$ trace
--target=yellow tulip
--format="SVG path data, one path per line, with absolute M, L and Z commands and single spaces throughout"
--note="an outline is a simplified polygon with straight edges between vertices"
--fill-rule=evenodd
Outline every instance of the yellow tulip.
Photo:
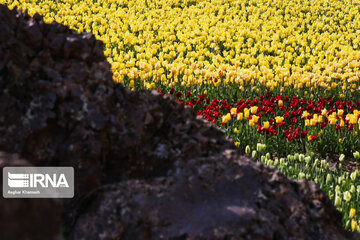
M 352 231 L 356 231 L 358 228 L 358 222 L 353 219 L 351 221 L 351 227 Z
M 351 208 L 349 214 L 350 217 L 353 218 L 355 217 L 356 211 L 354 208 Z
M 231 115 L 237 115 L 237 108 L 231 108 L 230 111 Z
M 246 107 L 244 110 L 244 116 L 245 118 L 249 118 L 250 114 L 250 112 Z
M 257 123 L 260 117 L 255 115 L 253 115 L 251 120 L 255 121 L 253 122 L 256 123 Z
M 340 122 L 340 126 L 343 127 L 344 127 L 345 123 L 343 119 L 341 119 Z
M 280 124 L 284 119 L 284 117 L 278 116 L 276 116 L 275 119 L 276 123 Z
M 131 88 L 134 88 L 134 80 L 131 80 L 129 84 L 130 89 Z
M 309 115 L 310 114 L 306 111 L 305 110 L 302 114 L 302 118 L 307 118 Z
M 227 114 L 222 117 L 222 121 L 223 123 L 227 123 L 231 120 L 231 116 L 229 112 L 228 114 Z
M 255 123 L 252 119 L 249 121 L 249 126 L 252 127 L 256 124 Z
M 330 124 L 333 125 L 335 125 L 337 121 L 338 120 L 334 117 L 331 117 L 328 119 Z
M 258 109 L 258 106 L 254 106 L 250 108 L 252 114 L 256 114 Z

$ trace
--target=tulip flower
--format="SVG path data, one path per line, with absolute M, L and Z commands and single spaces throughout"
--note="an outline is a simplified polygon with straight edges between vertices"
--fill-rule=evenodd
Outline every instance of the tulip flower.
M 343 197 L 346 202 L 350 201 L 351 199 L 351 193 L 349 191 L 345 191 L 343 194 Z
M 349 217 L 352 218 L 354 218 L 356 213 L 356 210 L 353 208 L 351 208 L 349 213 Z
M 351 221 L 351 227 L 352 231 L 356 231 L 358 228 L 358 222 L 353 219 Z

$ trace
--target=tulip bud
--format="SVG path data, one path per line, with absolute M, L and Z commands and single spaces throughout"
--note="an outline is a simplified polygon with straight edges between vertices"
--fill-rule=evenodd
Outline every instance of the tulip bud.
M 334 204 L 335 206 L 339 206 L 341 203 L 341 198 L 337 195 L 336 194 Z
M 339 176 L 337 180 L 339 180 L 337 182 L 340 186 L 344 178 L 342 177 L 344 176 Z
M 256 151 L 257 150 L 259 152 L 263 151 L 262 150 L 262 146 L 263 146 L 261 143 L 257 143 Z
M 350 220 L 347 220 L 345 224 L 345 229 L 348 229 L 349 228 L 351 223 Z
M 354 185 L 353 185 L 351 185 L 350 192 L 354 194 L 355 194 L 355 190 L 356 192 L 355 187 Z
M 297 161 L 299 160 L 299 155 L 300 154 L 296 153 L 294 155 L 294 160 Z
M 348 191 L 347 191 L 343 193 L 343 197 L 346 202 L 350 201 L 351 199 L 351 193 Z
M 356 170 L 350 174 L 350 176 L 351 180 L 355 181 L 358 175 L 358 170 Z
M 310 156 L 306 156 L 305 159 L 306 163 L 309 163 L 311 161 L 311 157 Z
M 305 155 L 304 154 L 300 154 L 299 157 L 299 161 L 302 162 L 304 161 L 305 157 Z
M 332 181 L 332 176 L 329 172 L 326 177 L 326 183 L 327 185 L 331 183 Z
M 357 151 L 353 153 L 353 155 L 356 160 L 360 159 L 360 155 L 359 151 Z
M 251 154 L 252 158 L 256 158 L 257 154 L 257 152 L 258 151 L 254 150 L 252 152 L 252 156 Z
M 274 166 L 278 166 L 279 164 L 279 160 L 276 156 L 274 163 Z
M 321 168 L 325 168 L 326 164 L 326 160 L 321 160 Z
M 341 154 L 339 158 L 340 163 L 341 162 L 345 159 L 345 155 L 343 154 Z
M 316 158 L 313 165 L 315 167 L 318 165 L 319 161 L 319 160 L 320 159 Z
M 336 185 L 335 190 L 335 192 L 340 194 L 341 193 L 340 188 L 340 186 L 338 185 Z
M 251 150 L 249 145 L 247 145 L 245 149 L 245 153 L 248 154 L 250 154 Z

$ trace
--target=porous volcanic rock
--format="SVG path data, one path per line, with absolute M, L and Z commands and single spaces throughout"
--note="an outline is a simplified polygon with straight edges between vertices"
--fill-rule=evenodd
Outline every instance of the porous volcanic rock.
M 57 23 L 45 24 L 39 14 L 32 17 L 15 10 L 10 11 L 4 6 L 0 5 L 0 150 L 19 154 L 34 166 L 71 166 L 75 167 L 76 185 L 75 198 L 65 202 L 64 224 L 67 238 L 72 239 L 359 239 L 359 236 L 345 231 L 341 228 L 341 216 L 328 199 L 314 183 L 290 181 L 278 172 L 237 154 L 231 141 L 227 140 L 222 132 L 209 124 L 196 118 L 195 113 L 192 109 L 182 107 L 171 98 L 149 91 L 130 92 L 120 85 L 113 82 L 109 64 L 103 54 L 103 44 L 90 34 L 79 34 Z

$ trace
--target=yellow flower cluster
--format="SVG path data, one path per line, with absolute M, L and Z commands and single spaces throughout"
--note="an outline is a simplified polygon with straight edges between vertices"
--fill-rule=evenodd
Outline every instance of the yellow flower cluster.
M 322 115 L 314 114 L 312 118 L 310 119 L 305 119 L 305 126 L 314 126 L 318 123 L 319 123 L 323 122 L 323 118 Z M 303 113 L 302 117 L 303 116 L 307 114 L 304 114 L 305 112 L 308 113 L 305 111 Z
M 221 84 L 236 83 L 241 90 L 252 84 L 257 91 L 262 86 L 270 89 L 292 87 L 296 89 L 307 87 L 310 91 L 316 88 L 331 90 L 335 88 L 340 89 L 339 94 L 344 97 L 347 90 L 354 91 L 359 89 L 360 65 L 360 1 L 321 0 L 317 1 L 282 0 L 242 1 L 220 0 L 146 0 L 64 0 L 60 1 L 46 0 L 35 1 L 23 0 L 0 0 L 1 4 L 7 4 L 10 8 L 17 7 L 28 10 L 31 15 L 37 12 L 44 16 L 45 21 L 50 23 L 55 20 L 81 32 L 91 32 L 106 45 L 105 54 L 111 64 L 115 80 L 119 82 L 131 80 L 138 81 L 149 89 L 154 87 L 151 83 L 160 83 L 171 87 L 177 84 L 184 86 L 208 84 L 217 86 Z
M 342 117 L 344 113 L 344 109 L 340 109 L 336 112 L 334 112 L 329 115 L 327 114 L 327 110 L 324 108 L 321 113 L 321 115 L 315 114 L 313 115 L 311 119 L 307 119 L 310 114 L 306 111 L 302 112 L 302 116 L 305 120 L 305 126 L 314 126 L 318 123 L 322 123 L 323 121 L 323 117 L 325 117 L 330 125 L 334 125 L 338 123 L 342 128 L 345 124 L 345 122 Z M 349 121 L 349 124 L 358 124 L 360 130 L 360 118 L 357 117 L 360 115 L 360 111 L 356 109 L 354 109 L 353 113 L 350 113 L 345 116 L 345 120 Z
M 349 121 L 349 124 L 355 124 L 359 123 L 360 126 L 360 118 L 358 121 L 358 117 L 360 113 L 359 111 L 355 109 L 353 113 L 354 114 L 347 114 L 345 118 L 345 119 Z
M 227 123 L 231 120 L 231 114 L 229 113 L 225 115 L 222 117 L 222 122 L 226 124 Z
M 351 208 L 349 214 L 350 219 L 351 217 L 351 230 L 354 231 L 358 230 L 359 226 L 357 221 L 355 220 L 354 219 L 356 214 L 356 210 L 353 208 Z

